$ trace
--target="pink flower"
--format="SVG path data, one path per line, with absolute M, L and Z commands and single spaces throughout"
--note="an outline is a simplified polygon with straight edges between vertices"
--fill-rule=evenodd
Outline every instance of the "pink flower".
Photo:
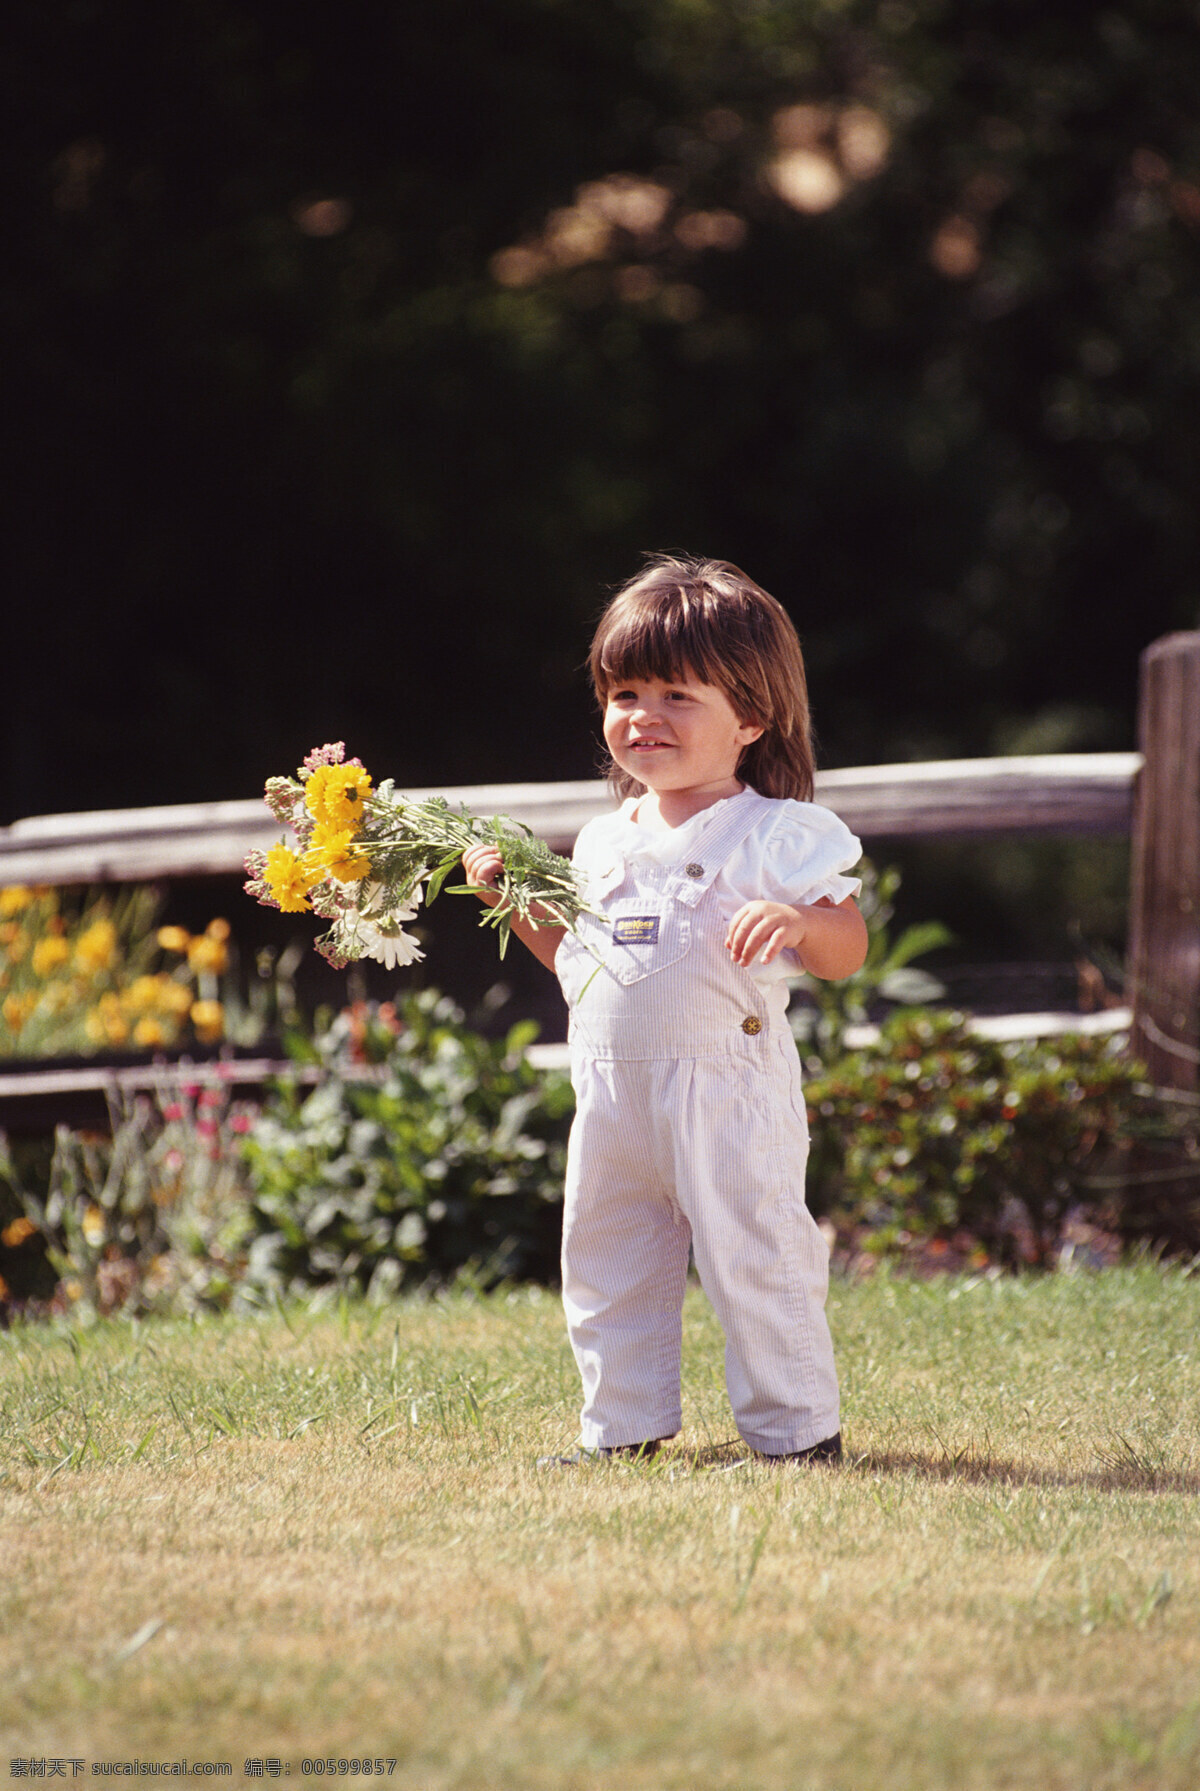
M 183 1120 L 185 1114 L 185 1109 L 183 1105 L 176 1101 L 165 1103 L 162 1109 L 163 1117 L 167 1122 Z
M 304 779 L 310 776 L 319 768 L 347 763 L 354 765 L 361 765 L 361 760 L 356 757 L 346 760 L 344 742 L 334 742 L 313 750 L 304 761 L 299 774 Z
M 279 905 L 277 901 L 267 893 L 263 884 L 255 879 L 250 879 L 243 884 L 244 893 L 256 899 L 262 904 L 278 909 Z
M 219 1128 L 216 1122 L 210 1119 L 199 1119 L 196 1124 L 196 1132 L 202 1138 L 211 1140 L 218 1136 Z

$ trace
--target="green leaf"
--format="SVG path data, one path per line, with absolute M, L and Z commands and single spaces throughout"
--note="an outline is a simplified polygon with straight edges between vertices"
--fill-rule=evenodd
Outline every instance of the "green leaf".
M 441 891 L 449 874 L 460 861 L 460 855 L 456 851 L 446 857 L 430 875 L 426 888 L 424 899 L 426 905 L 431 904 Z
M 906 965 L 919 956 L 954 943 L 955 936 L 938 920 L 910 925 L 889 948 L 882 967 L 889 973 Z

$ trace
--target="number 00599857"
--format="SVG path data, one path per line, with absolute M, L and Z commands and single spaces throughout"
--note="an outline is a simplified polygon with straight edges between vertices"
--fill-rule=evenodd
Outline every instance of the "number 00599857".
M 391 1776 L 395 1771 L 397 1763 L 396 1758 L 362 1757 L 315 1757 L 301 1759 L 301 1771 L 303 1775 L 314 1776 Z

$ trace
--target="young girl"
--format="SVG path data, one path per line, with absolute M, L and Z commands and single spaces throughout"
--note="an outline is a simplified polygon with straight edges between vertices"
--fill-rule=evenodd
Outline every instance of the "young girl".
M 563 1297 L 571 1341 L 583 1380 L 582 1455 L 650 1455 L 680 1428 L 681 1311 L 690 1251 L 726 1336 L 726 1381 L 739 1432 L 751 1449 L 772 1459 L 834 1461 L 841 1456 L 837 1381 L 825 1309 L 829 1252 L 803 1200 L 808 1131 L 797 1050 L 785 1017 L 789 973 L 841 979 L 865 959 L 867 932 L 854 901 L 859 843 L 833 813 L 812 803 L 814 766 L 800 641 L 783 607 L 728 562 L 660 557 L 618 592 L 599 622 L 589 661 L 621 809 L 583 827 L 573 857 L 598 918 L 584 917 L 581 939 L 548 925 L 516 929 L 540 960 L 556 970 L 571 1012 L 570 1044 L 577 1109 L 568 1156 L 563 1239 Z M 494 851 L 481 845 L 463 859 L 471 882 L 487 888 L 502 868 Z

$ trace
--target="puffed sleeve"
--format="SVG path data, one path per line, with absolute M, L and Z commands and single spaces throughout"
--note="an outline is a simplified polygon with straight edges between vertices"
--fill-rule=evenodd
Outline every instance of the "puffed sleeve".
M 780 812 L 761 841 L 761 859 L 757 872 L 761 898 L 791 904 L 816 902 L 824 896 L 837 903 L 860 893 L 861 879 L 847 875 L 863 855 L 860 841 L 834 812 L 815 803 L 788 801 L 780 804 Z

